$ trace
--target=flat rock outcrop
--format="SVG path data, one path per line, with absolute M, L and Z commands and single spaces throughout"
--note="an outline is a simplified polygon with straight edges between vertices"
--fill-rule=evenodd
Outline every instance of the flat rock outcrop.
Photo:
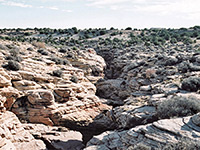
M 25 130 L 20 122 L 16 116 L 11 112 L 7 111 L 5 112 L 0 114 L 0 149 L 2 150 L 6 150 L 10 149 L 15 150 L 27 149 L 34 150 L 45 150 L 46 148 L 46 146 L 42 140 L 38 140 L 33 137 L 29 132 Z
M 173 119 L 167 119 L 161 120 L 154 122 L 151 124 L 143 125 L 132 128 L 128 130 L 120 131 L 108 131 L 101 134 L 102 135 L 94 136 L 87 144 L 87 148 L 86 146 L 85 150 L 103 150 L 116 149 L 120 150 L 127 149 L 131 149 L 136 148 L 138 144 L 142 144 L 148 147 L 149 148 L 154 148 L 161 149 L 168 144 L 173 143 L 177 143 L 183 138 L 187 138 L 188 140 L 200 142 L 200 129 L 199 122 L 200 114 L 196 114 L 196 115 L 188 117 Z
M 84 146 L 82 142 L 82 135 L 80 132 L 74 131 L 70 131 L 69 129 L 62 127 L 58 127 L 54 126 L 54 127 L 41 124 L 23 124 L 24 129 L 31 133 L 36 139 L 41 139 L 46 145 L 47 149 L 58 150 L 79 150 L 83 149 Z

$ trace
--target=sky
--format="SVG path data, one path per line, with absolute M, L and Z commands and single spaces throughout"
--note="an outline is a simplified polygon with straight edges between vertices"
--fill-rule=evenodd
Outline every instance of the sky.
M 170 28 L 191 27 L 196 25 L 200 25 L 200 0 L 0 0 L 0 28 L 32 28 L 36 27 L 41 28 L 45 27 L 54 28 L 67 28 L 76 27 L 80 29 L 91 28 L 108 28 L 112 27 L 120 29 L 125 29 L 126 27 L 139 28 L 139 29 L 155 27 Z

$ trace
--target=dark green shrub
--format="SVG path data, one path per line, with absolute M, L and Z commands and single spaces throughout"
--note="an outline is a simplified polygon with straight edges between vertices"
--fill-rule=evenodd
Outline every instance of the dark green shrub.
M 98 33 L 101 35 L 105 35 L 106 34 L 106 30 L 102 30 Z
M 184 44 L 189 45 L 187 44 L 192 44 L 193 43 L 192 39 L 188 38 L 184 38 L 183 41 Z
M 72 77 L 71 75 L 70 81 L 75 82 L 73 83 L 78 83 L 78 79 L 74 74 Z
M 176 38 L 172 38 L 170 41 L 172 44 L 177 43 L 177 39 Z
M 128 27 L 124 30 L 132 30 L 132 28 L 130 27 Z
M 19 53 L 19 49 L 17 48 L 13 49 L 12 49 L 9 51 L 12 56 L 17 56 Z
M 191 77 L 184 79 L 182 82 L 182 89 L 187 91 L 194 92 L 198 91 L 200 88 L 200 77 Z
M 68 60 L 66 59 L 64 59 L 56 57 L 52 57 L 49 59 L 53 61 L 57 64 L 65 65 L 69 65 L 70 64 Z
M 34 48 L 30 47 L 26 49 L 29 51 L 33 51 L 33 49 Z
M 168 144 L 161 149 L 165 150 L 199 150 L 200 148 L 200 143 L 195 141 L 193 141 L 189 139 L 181 139 L 177 142 L 179 143 L 166 143 Z
M 118 34 L 118 32 L 113 32 L 109 35 L 114 36 Z
M 59 52 L 64 53 L 68 52 L 67 51 L 66 49 L 61 48 L 59 51 Z
M 43 49 L 40 49 L 36 51 L 43 55 L 48 55 L 48 52 L 47 51 Z
M 63 73 L 61 70 L 54 70 L 52 73 L 52 75 L 57 77 L 61 77 Z
M 2 66 L 3 67 L 9 70 L 17 71 L 20 70 L 20 66 L 19 63 L 13 60 L 9 60 L 7 64 Z
M 159 118 L 167 118 L 180 117 L 192 115 L 197 113 L 200 112 L 200 100 L 194 96 L 186 97 L 177 96 L 171 99 L 166 100 L 160 103 L 157 108 L 157 114 Z
M 4 59 L 9 60 L 15 60 L 13 61 L 21 62 L 22 60 L 23 59 L 19 56 L 12 56 L 10 55 L 8 56 Z

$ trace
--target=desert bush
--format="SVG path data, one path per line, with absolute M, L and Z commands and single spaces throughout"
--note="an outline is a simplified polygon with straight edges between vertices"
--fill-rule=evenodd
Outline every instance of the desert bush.
M 172 44 L 177 43 L 177 39 L 176 38 L 172 38 L 170 41 Z
M 190 44 L 194 43 L 193 42 L 192 39 L 191 39 L 188 37 L 183 39 L 183 43 L 187 45 Z
M 2 66 L 3 67 L 9 70 L 17 71 L 20 70 L 20 66 L 19 63 L 13 60 L 9 60 L 7 64 Z
M 20 52 L 18 48 L 13 48 L 15 49 L 12 49 L 8 52 L 13 56 L 17 56 L 19 53 Z
M 113 32 L 109 35 L 114 36 L 120 34 L 117 32 Z
M 139 143 L 135 145 L 133 146 L 135 147 L 131 147 L 126 150 L 151 150 L 152 148 L 151 147 L 146 145 L 143 143 Z
M 184 138 L 180 139 L 177 143 L 169 143 L 161 149 L 165 150 L 199 150 L 200 148 L 200 143 L 195 141 L 189 140 L 191 139 L 185 139 Z
M 42 49 L 39 49 L 36 51 L 43 55 L 48 55 L 48 52 L 46 50 Z
M 191 77 L 184 79 L 182 82 L 182 86 L 181 87 L 182 89 L 187 91 L 194 92 L 198 91 L 200 88 L 200 77 Z
M 128 27 L 124 30 L 132 30 L 132 28 L 130 27 Z
M 105 35 L 107 33 L 106 30 L 102 30 L 98 33 L 101 35 Z
M 200 100 L 197 98 L 193 96 L 185 97 L 180 96 L 176 96 L 171 99 L 166 100 L 160 103 L 157 108 L 157 114 L 159 118 L 167 118 L 180 117 L 192 115 L 197 113 L 200 112 Z
M 30 47 L 26 49 L 29 51 L 33 51 L 33 49 L 34 48 Z
M 49 59 L 53 61 L 57 64 L 65 65 L 69 65 L 70 64 L 68 60 L 67 59 L 63 59 L 58 57 L 52 57 Z
M 177 64 L 178 63 L 178 59 L 174 57 L 168 57 L 168 58 L 165 62 L 164 64 L 167 66 L 172 66 Z
M 156 76 L 156 70 L 154 69 L 147 69 L 145 74 L 146 76 L 146 78 L 151 78 Z
M 33 42 L 33 45 L 36 47 L 41 48 L 45 48 L 46 47 L 44 42 Z
M 73 83 L 78 83 L 78 79 L 77 76 L 73 75 L 72 77 L 71 75 L 70 81 L 75 82 Z
M 19 56 L 12 56 L 10 55 L 8 56 L 4 59 L 9 60 L 15 60 L 13 61 L 21 62 L 22 60 L 23 59 Z
M 57 77 L 61 77 L 63 73 L 62 70 L 54 70 L 52 73 L 52 75 Z
M 67 50 L 62 48 L 58 50 L 60 51 L 58 52 L 65 53 L 67 52 Z

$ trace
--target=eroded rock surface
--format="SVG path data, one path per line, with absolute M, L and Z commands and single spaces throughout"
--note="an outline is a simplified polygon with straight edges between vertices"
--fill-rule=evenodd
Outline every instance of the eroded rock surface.
M 42 124 L 23 124 L 24 129 L 31 133 L 36 139 L 41 139 L 45 143 L 47 148 L 49 149 L 56 150 L 79 150 L 83 149 L 84 146 L 82 142 L 82 134 L 76 131 L 70 131 L 69 129 L 62 127 L 56 127 L 46 126 Z
M 132 149 L 141 143 L 144 145 L 148 146 L 150 148 L 156 148 L 161 149 L 167 144 L 172 143 L 176 143 L 183 138 L 188 138 L 189 140 L 196 141 L 200 142 L 200 131 L 199 120 L 200 114 L 196 114 L 196 115 L 189 117 L 180 118 L 174 119 L 168 119 L 160 120 L 151 124 L 144 125 L 135 127 L 128 130 L 120 131 L 108 131 L 101 134 L 102 135 L 94 136 L 87 144 L 87 148 L 84 149 L 87 150 L 99 150 L 103 149 L 107 150 L 112 149 L 116 149 L 120 150 L 127 149 Z
M 16 116 L 11 112 L 7 111 L 5 112 L 0 114 L 0 149 L 5 150 L 11 149 L 14 150 L 28 149 L 33 150 L 45 150 L 46 148 L 46 146 L 42 140 L 38 140 L 33 137 L 29 132 L 25 130 L 20 122 Z

